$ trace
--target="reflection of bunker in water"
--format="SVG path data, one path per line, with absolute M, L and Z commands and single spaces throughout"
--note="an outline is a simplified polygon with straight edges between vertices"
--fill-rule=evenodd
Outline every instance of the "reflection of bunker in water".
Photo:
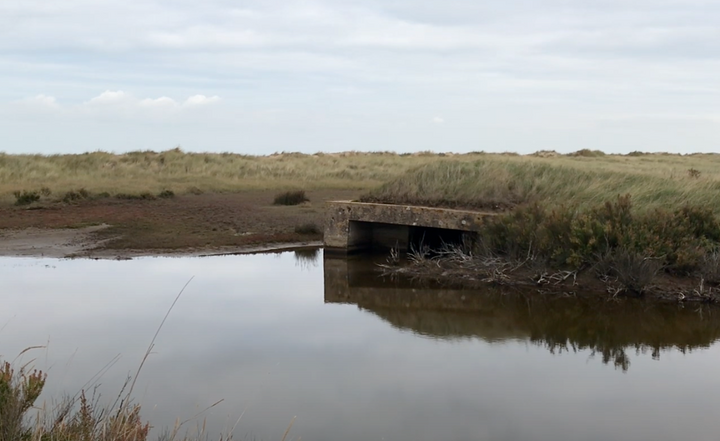
M 500 342 L 510 340 L 525 340 L 545 347 L 552 352 L 586 349 L 601 356 L 604 361 L 625 369 L 629 366 L 628 350 L 648 353 L 659 358 L 661 351 L 674 348 L 684 352 L 707 347 L 720 338 L 720 311 L 713 309 L 704 312 L 702 318 L 697 311 L 671 304 L 648 303 L 641 301 L 610 302 L 595 296 L 584 298 L 544 296 L 533 290 L 521 292 L 490 286 L 481 290 L 459 289 L 421 286 L 413 282 L 380 277 L 375 265 L 365 256 L 344 259 L 326 255 L 324 259 L 325 303 L 353 304 L 379 317 L 394 327 L 437 339 L 478 339 L 489 342 Z
M 346 253 L 375 248 L 388 248 L 393 247 L 404 250 L 422 243 L 434 248 L 443 243 L 458 243 L 475 237 L 484 218 L 494 214 L 471 211 L 427 207 L 338 201 L 328 203 L 328 212 L 325 225 L 324 240 L 326 252 Z

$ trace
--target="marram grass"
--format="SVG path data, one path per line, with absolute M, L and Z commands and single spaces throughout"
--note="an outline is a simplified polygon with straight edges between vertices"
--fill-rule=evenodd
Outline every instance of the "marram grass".
M 631 195 L 635 208 L 641 212 L 657 208 L 673 209 L 687 205 L 709 208 L 716 214 L 720 214 L 720 156 L 709 155 L 676 156 L 659 154 L 638 156 L 596 156 L 550 157 L 485 155 L 480 159 L 465 161 L 446 159 L 418 167 L 365 194 L 362 200 L 376 202 L 487 209 L 503 209 L 525 204 L 539 204 L 549 208 L 560 206 L 593 207 L 608 201 L 616 200 L 618 196 Z

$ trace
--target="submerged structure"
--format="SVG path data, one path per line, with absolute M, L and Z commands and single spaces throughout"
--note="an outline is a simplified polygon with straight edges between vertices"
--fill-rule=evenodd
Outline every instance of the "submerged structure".
M 328 210 L 325 224 L 324 243 L 326 252 L 335 253 L 349 253 L 376 248 L 396 248 L 400 250 L 406 250 L 414 244 L 424 243 L 434 248 L 441 243 L 458 243 L 465 239 L 475 237 L 480 228 L 483 218 L 494 215 L 494 213 L 418 206 L 354 202 L 348 201 L 328 201 Z

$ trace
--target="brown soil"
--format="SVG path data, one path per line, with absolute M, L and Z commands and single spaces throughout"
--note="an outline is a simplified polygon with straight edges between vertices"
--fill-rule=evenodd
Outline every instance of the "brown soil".
M 321 190 L 308 192 L 309 202 L 295 206 L 274 206 L 272 202 L 277 191 L 250 191 L 228 194 L 183 195 L 168 199 L 144 200 L 123 200 L 110 198 L 82 201 L 73 204 L 53 203 L 30 207 L 0 206 L 0 255 L 54 255 L 100 257 L 127 257 L 138 255 L 173 253 L 204 254 L 241 251 L 273 244 L 302 244 L 321 242 L 325 200 L 356 199 L 360 192 L 344 190 Z M 296 226 L 315 224 L 319 232 L 302 234 L 295 231 Z M 108 225 L 104 229 L 95 226 Z

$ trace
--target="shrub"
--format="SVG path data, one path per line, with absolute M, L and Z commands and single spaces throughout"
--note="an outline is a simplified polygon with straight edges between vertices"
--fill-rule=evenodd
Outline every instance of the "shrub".
M 295 233 L 299 234 L 308 235 L 316 235 L 321 234 L 320 228 L 314 223 L 304 223 L 306 224 L 297 225 L 295 228 Z
M 89 199 L 91 196 L 89 192 L 83 188 L 77 190 L 71 190 L 66 192 L 62 200 L 66 203 L 82 200 Z
M 700 275 L 703 279 L 711 284 L 716 285 L 720 283 L 720 251 L 718 248 L 708 252 L 703 257 L 699 271 Z
M 166 199 L 173 198 L 175 197 L 175 193 L 171 190 L 163 190 L 158 194 L 158 198 Z
M 16 371 L 10 363 L 4 361 L 0 368 L 0 440 L 18 440 L 29 439 L 31 435 L 31 429 L 25 425 L 25 414 L 33 405 L 41 393 L 45 383 L 46 377 L 41 371 L 35 371 L 27 372 L 22 368 Z
M 698 170 L 694 168 L 691 168 L 687 170 L 688 174 L 689 177 L 697 179 L 698 178 L 701 176 L 701 172 Z
M 15 205 L 20 206 L 24 205 L 28 205 L 38 201 L 40 198 L 39 192 L 35 191 L 28 191 L 22 190 L 24 191 L 16 191 L 12 194 L 16 197 Z
M 518 260 L 525 260 L 529 255 L 557 267 L 570 267 L 576 269 L 596 263 L 599 257 L 621 250 L 655 260 L 669 272 L 687 274 L 697 271 L 703 263 L 704 255 L 720 243 L 720 223 L 710 210 L 703 207 L 687 206 L 671 212 L 659 209 L 643 214 L 634 214 L 631 198 L 627 196 L 620 196 L 617 200 L 588 210 L 581 210 L 576 207 L 561 207 L 549 210 L 537 204 L 522 206 L 508 214 L 486 218 L 482 226 L 481 236 L 483 243 L 489 247 L 489 251 Z
M 297 205 L 310 200 L 306 197 L 305 190 L 297 190 L 295 191 L 289 191 L 279 194 L 275 196 L 273 204 L 276 205 Z
M 583 157 L 601 157 L 606 155 L 605 153 L 599 150 L 582 149 L 575 152 L 568 154 L 568 156 Z
M 624 248 L 618 248 L 601 256 L 596 266 L 597 273 L 601 276 L 614 277 L 627 294 L 640 295 L 652 284 L 662 267 L 662 265 L 658 259 L 649 258 L 638 253 Z
M 118 199 L 133 200 L 155 200 L 156 198 L 152 193 L 148 192 L 144 192 L 137 194 L 133 194 L 119 193 L 114 196 Z

